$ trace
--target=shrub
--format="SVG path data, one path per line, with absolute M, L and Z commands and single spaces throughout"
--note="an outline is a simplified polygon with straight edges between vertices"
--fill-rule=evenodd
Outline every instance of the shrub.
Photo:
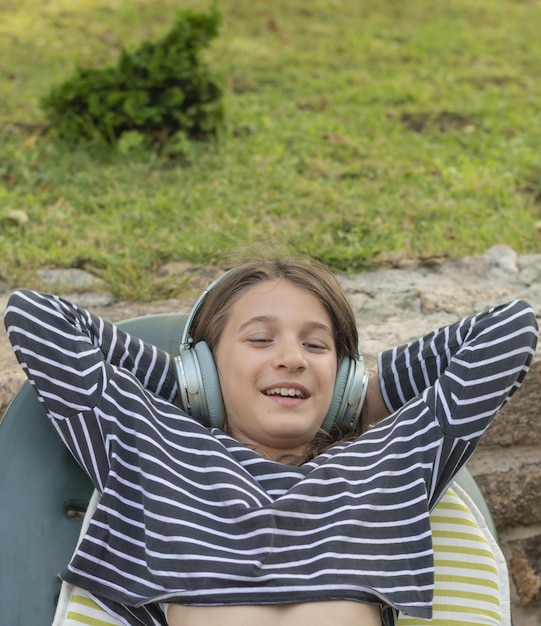
M 61 137 L 70 141 L 100 137 L 115 146 L 124 133 L 140 132 L 151 142 L 164 143 L 174 135 L 201 138 L 216 135 L 223 123 L 222 89 L 200 58 L 200 52 L 217 34 L 220 16 L 214 8 L 209 14 L 184 11 L 179 14 L 171 31 L 158 41 L 143 43 L 133 54 L 122 49 L 117 66 L 93 69 L 77 69 L 74 76 L 61 85 L 53 88 L 48 95 L 41 100 L 41 104 L 52 126 L 57 129 Z

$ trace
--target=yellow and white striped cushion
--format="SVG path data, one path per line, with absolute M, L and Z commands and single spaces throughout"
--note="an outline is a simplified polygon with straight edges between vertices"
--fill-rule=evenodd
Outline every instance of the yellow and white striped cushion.
M 123 626 L 123 624 L 110 615 L 93 600 L 88 595 L 85 591 L 78 588 L 74 588 L 71 595 L 66 618 L 63 622 L 64 626 Z
M 455 485 L 447 491 L 430 516 L 433 538 L 435 565 L 435 589 L 433 605 L 433 620 L 427 621 L 400 615 L 398 626 L 418 626 L 430 624 L 434 626 L 459 626 L 470 625 L 501 626 L 506 623 L 502 617 L 505 600 L 501 598 L 505 584 L 506 568 L 498 548 L 482 519 L 478 521 L 474 513 L 478 511 L 470 500 L 466 506 L 464 500 L 470 498 L 464 493 L 458 496 L 459 485 Z

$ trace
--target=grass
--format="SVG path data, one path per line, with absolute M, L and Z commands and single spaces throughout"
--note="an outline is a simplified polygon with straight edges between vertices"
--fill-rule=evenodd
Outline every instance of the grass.
M 507 243 L 520 253 L 539 252 L 541 243 L 538 227 L 541 216 L 541 126 L 539 122 L 541 47 L 541 4 L 534 0 L 433 1 L 365 0 L 221 0 L 223 25 L 206 58 L 226 87 L 227 130 L 217 143 L 193 144 L 182 163 L 136 149 L 118 154 L 96 145 L 67 149 L 47 133 L 38 98 L 70 76 L 76 66 L 95 67 L 115 63 L 121 46 L 134 50 L 143 40 L 164 35 L 179 8 L 209 9 L 209 1 L 137 0 L 21 0 L 16 3 L 4 0 L 0 5 L 0 179 L 0 276 L 9 283 L 36 284 L 35 271 L 42 266 L 83 268 L 100 275 L 119 297 L 148 299 L 181 293 L 186 284 L 154 280 L 158 266 L 177 259 L 205 265 L 216 262 L 225 250 L 244 244 L 284 245 L 321 258 L 340 270 L 356 271 L 401 259 L 437 255 L 460 256 L 479 253 L 494 244 Z

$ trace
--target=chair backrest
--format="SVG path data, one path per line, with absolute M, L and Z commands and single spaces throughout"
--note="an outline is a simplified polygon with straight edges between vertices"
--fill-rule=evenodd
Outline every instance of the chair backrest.
M 73 552 L 81 527 L 81 519 L 71 516 L 77 510 L 84 512 L 93 489 L 92 484 L 67 450 L 50 424 L 30 385 L 26 381 L 19 390 L 6 411 L 0 425 L 0 626 L 44 626 L 52 623 L 60 587 L 59 572 L 65 567 Z M 170 352 L 178 350 L 186 315 L 160 314 L 126 321 L 118 324 L 132 334 Z
M 30 385 L 25 382 L 5 412 L 0 429 L 0 626 L 44 626 L 52 623 L 60 587 L 59 574 L 71 557 L 81 529 L 81 518 L 71 516 L 70 512 L 85 510 L 93 490 L 91 483 L 67 450 L 48 421 Z M 172 314 L 158 314 L 125 321 L 118 324 L 128 332 L 173 354 L 178 348 L 187 316 Z M 458 481 L 478 506 L 495 537 L 495 529 L 490 513 L 476 484 L 465 467 L 459 474 Z

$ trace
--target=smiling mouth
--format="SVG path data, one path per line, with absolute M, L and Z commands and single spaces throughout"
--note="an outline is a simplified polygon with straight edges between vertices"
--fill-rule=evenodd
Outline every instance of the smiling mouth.
M 282 387 L 277 387 L 263 391 L 264 395 L 271 396 L 277 396 L 291 398 L 299 398 L 303 399 L 307 398 L 307 393 L 302 390 L 298 388 Z

